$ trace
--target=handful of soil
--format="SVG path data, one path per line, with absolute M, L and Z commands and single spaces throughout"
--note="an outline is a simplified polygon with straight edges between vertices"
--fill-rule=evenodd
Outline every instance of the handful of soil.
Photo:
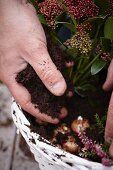
M 47 45 L 48 43 L 48 50 L 50 55 L 58 70 L 60 70 L 64 77 L 66 81 L 67 85 L 67 89 L 64 95 L 59 97 L 60 96 L 55 96 L 51 93 L 49 91 L 44 85 L 31 66 L 28 64 L 26 68 L 17 75 L 16 80 L 16 81 L 24 86 L 29 92 L 31 96 L 31 102 L 36 105 L 34 106 L 39 109 L 41 113 L 44 113 L 54 118 L 56 117 L 57 118 L 59 117 L 60 111 L 62 107 L 66 107 L 66 96 L 68 92 L 69 91 L 73 91 L 73 87 L 68 78 L 66 77 L 65 72 L 65 61 L 67 57 L 65 53 L 61 50 L 57 44 L 55 44 L 48 38 L 49 39 Z

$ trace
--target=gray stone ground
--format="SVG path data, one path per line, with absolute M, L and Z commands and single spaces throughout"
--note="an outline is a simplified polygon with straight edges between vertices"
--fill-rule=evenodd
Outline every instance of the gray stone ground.
M 39 170 L 38 162 L 37 164 L 35 161 L 35 160 L 28 157 L 21 151 L 19 146 L 20 140 L 20 136 L 16 134 L 16 128 L 12 121 L 10 109 L 11 105 L 11 95 L 6 87 L 2 84 L 0 84 L 0 170 Z

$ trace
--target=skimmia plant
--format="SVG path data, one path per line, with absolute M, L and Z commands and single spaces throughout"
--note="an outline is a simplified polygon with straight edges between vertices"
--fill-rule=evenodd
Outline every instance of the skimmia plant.
M 84 95 L 80 92 L 84 92 L 92 88 L 91 82 L 98 74 L 101 70 L 108 66 L 109 63 L 113 57 L 113 0 L 56 0 L 30 0 L 35 6 L 37 10 L 38 15 L 41 22 L 43 24 L 48 28 L 48 31 L 53 39 L 58 42 L 62 49 L 67 53 L 68 59 L 66 64 L 67 66 L 67 73 L 71 79 L 75 88 L 75 92 L 80 93 L 78 94 Z

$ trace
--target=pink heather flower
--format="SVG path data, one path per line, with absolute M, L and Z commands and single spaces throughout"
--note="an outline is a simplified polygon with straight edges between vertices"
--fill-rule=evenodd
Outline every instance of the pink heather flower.
M 39 10 L 45 17 L 48 24 L 48 26 L 53 27 L 54 28 L 56 24 L 55 21 L 56 16 L 58 16 L 62 11 L 62 5 L 57 1 L 59 0 L 44 0 L 44 1 L 38 4 Z
M 69 8 L 68 9 L 69 14 L 75 17 L 75 19 L 79 19 L 78 20 L 82 18 L 85 19 L 83 18 L 93 17 L 97 16 L 99 13 L 99 9 L 94 3 L 92 0 L 77 0 L 73 1 L 75 0 L 72 1 L 72 0 L 69 2 L 68 0 L 64 0 L 65 5 Z
M 94 149 L 94 142 L 86 136 L 85 132 L 81 133 L 78 133 L 78 136 L 81 141 L 84 145 L 87 150 Z
M 104 157 L 104 158 L 108 155 L 103 151 L 101 146 L 97 144 L 96 143 L 94 147 L 97 154 L 99 156 L 102 158 Z
M 101 163 L 106 166 L 110 166 L 113 165 L 113 161 L 112 163 L 111 160 L 110 161 L 107 155 L 102 149 L 101 145 L 95 143 L 95 141 L 94 143 L 92 139 L 90 139 L 87 137 L 85 132 L 82 133 L 79 133 L 78 136 L 81 141 L 86 149 L 91 152 L 95 152 L 101 159 Z
M 104 157 L 103 159 L 102 157 L 102 164 L 106 166 L 113 166 L 113 162 L 108 159 Z

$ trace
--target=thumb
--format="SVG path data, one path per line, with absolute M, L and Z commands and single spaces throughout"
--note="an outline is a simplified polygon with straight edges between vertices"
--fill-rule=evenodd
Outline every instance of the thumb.
M 109 142 L 110 141 L 113 139 L 113 93 L 112 93 L 109 105 L 107 116 L 107 118 L 105 130 L 105 140 Z
M 55 65 L 51 59 L 47 50 L 46 45 L 43 45 L 39 47 L 35 50 L 31 50 L 29 53 L 29 58 L 28 56 L 27 60 L 29 63 L 33 68 L 44 84 L 50 92 L 57 96 L 59 96 L 63 94 L 65 92 L 66 88 L 66 83 L 62 75 Z
M 108 69 L 108 72 L 106 80 L 103 86 L 103 88 L 104 90 L 108 90 L 112 88 L 113 88 L 113 58 Z

